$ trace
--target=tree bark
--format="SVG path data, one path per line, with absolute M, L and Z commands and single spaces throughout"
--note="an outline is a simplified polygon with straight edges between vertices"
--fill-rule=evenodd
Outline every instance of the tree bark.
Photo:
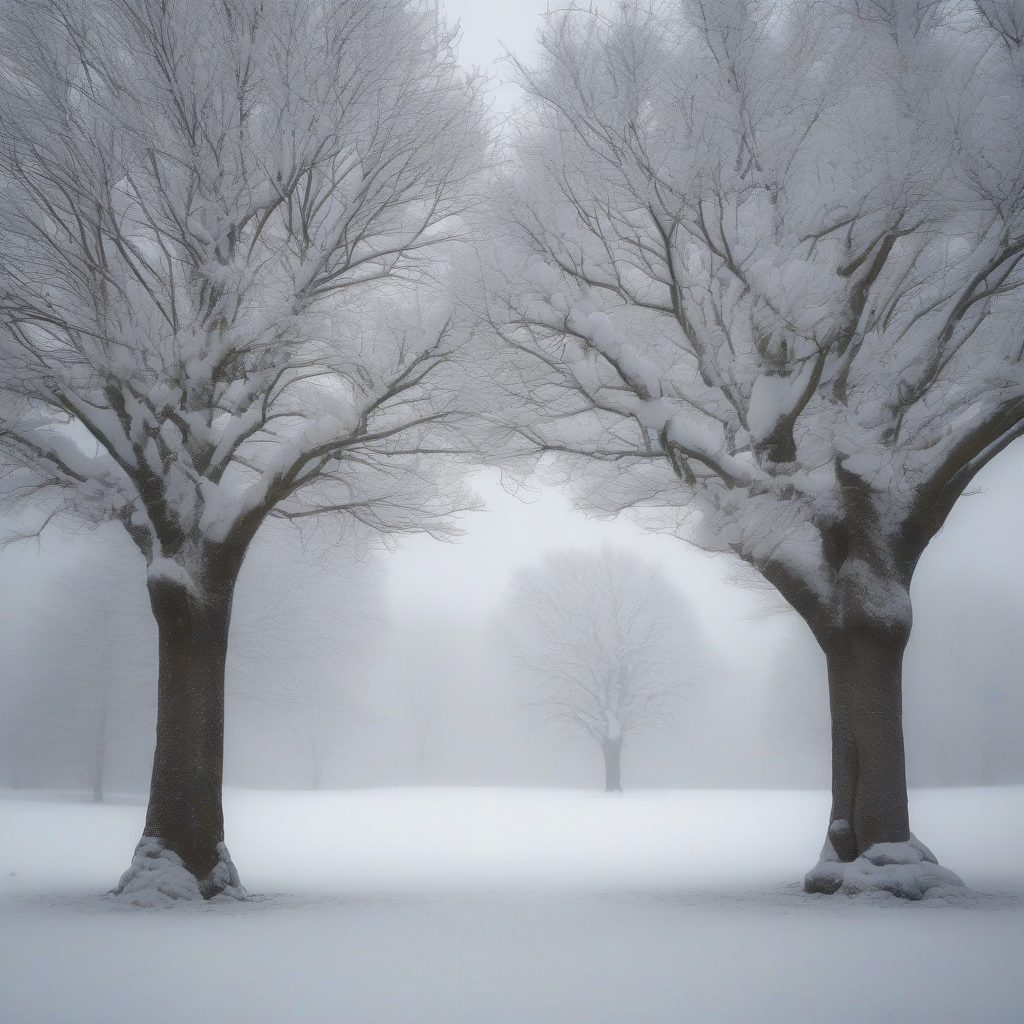
M 862 609 L 856 619 L 819 637 L 827 660 L 832 731 L 832 804 L 828 837 L 841 860 L 851 861 L 878 842 L 905 842 L 910 838 L 902 716 L 902 662 L 910 627 L 899 616 L 892 618 L 873 617 Z
M 219 844 L 224 840 L 222 801 L 224 720 L 224 676 L 235 575 L 219 581 L 219 586 L 201 594 L 168 577 L 152 577 L 149 582 L 150 600 L 159 631 L 159 669 L 156 744 L 144 836 L 156 839 L 180 857 L 186 869 L 201 881 L 210 875 L 220 858 Z
M 614 739 L 606 738 L 601 743 L 604 760 L 605 770 L 605 792 L 621 792 L 621 754 L 622 742 L 621 737 Z
M 882 531 L 871 506 L 852 483 L 843 490 L 850 507 L 845 521 L 822 531 L 823 553 L 835 576 L 832 590 L 826 599 L 784 566 L 768 565 L 765 575 L 805 619 L 827 659 L 832 747 L 832 804 L 827 838 L 840 862 L 852 862 L 878 843 L 906 843 L 910 836 L 902 714 L 902 662 L 912 626 L 912 608 L 908 589 L 919 551 L 892 543 L 880 543 Z

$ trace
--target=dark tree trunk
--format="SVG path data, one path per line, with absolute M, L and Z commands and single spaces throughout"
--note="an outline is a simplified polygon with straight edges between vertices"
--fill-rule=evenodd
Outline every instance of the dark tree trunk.
M 622 738 L 606 738 L 601 743 L 604 760 L 605 770 L 605 792 L 621 792 L 621 758 Z
M 832 738 L 832 806 L 828 836 L 841 860 L 852 860 L 878 842 L 904 842 L 910 837 L 902 717 L 902 660 L 909 633 L 897 624 L 862 621 L 835 632 L 823 644 L 828 667 Z
M 234 576 L 219 581 L 219 586 L 199 595 L 175 579 L 159 576 L 150 578 L 149 593 L 159 632 L 159 670 L 156 742 L 145 836 L 160 840 L 200 882 L 209 876 L 220 859 L 219 845 L 224 841 L 222 798 L 224 719 L 224 680 Z
M 823 554 L 835 574 L 832 592 L 824 599 L 783 567 L 771 566 L 766 574 L 808 623 L 827 659 L 832 741 L 832 805 L 827 836 L 836 857 L 823 851 L 823 861 L 852 862 L 877 843 L 905 843 L 911 840 L 909 821 L 902 715 L 902 661 L 913 623 L 909 587 L 916 559 L 915 551 L 892 542 L 880 544 L 883 535 L 873 512 L 852 482 L 843 492 L 851 506 L 847 520 L 822 531 Z M 804 882 L 809 891 L 832 892 L 841 884 L 841 874 L 812 871 Z
M 833 738 L 833 800 L 827 841 L 819 861 L 805 877 L 804 890 L 814 893 L 878 891 L 917 901 L 930 891 L 963 888 L 963 881 L 950 870 L 939 866 L 933 854 L 910 833 L 902 720 L 902 661 L 912 622 L 908 585 L 910 574 L 866 572 L 864 562 L 841 574 L 831 610 L 840 614 L 817 636 L 827 657 Z M 893 844 L 871 851 L 878 844 Z

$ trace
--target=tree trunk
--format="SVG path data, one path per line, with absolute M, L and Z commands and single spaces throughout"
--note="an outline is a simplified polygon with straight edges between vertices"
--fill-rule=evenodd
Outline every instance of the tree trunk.
M 107 722 L 108 712 L 105 703 L 101 707 L 94 753 L 93 776 L 93 803 L 100 803 L 104 802 L 104 790 L 105 760 L 107 741 Z
M 605 792 L 622 792 L 620 767 L 621 759 L 622 738 L 607 738 L 602 741 L 602 750 L 604 758 L 605 772 Z
M 315 733 L 311 738 L 310 751 L 312 771 L 312 789 L 318 790 L 322 787 L 323 764 L 323 756 Z
M 851 861 L 878 842 L 905 842 L 910 838 L 902 717 L 902 660 L 909 633 L 896 623 L 860 621 L 836 632 L 823 646 L 827 657 L 832 728 L 832 806 L 828 836 L 841 860 Z
M 832 804 L 827 839 L 817 865 L 805 876 L 804 890 L 814 893 L 888 892 L 915 901 L 934 889 L 962 888 L 963 883 L 953 872 L 939 866 L 933 854 L 910 833 L 902 720 L 902 661 L 913 623 L 909 586 L 919 550 L 901 547 L 883 534 L 873 514 L 860 503 L 844 523 L 822 530 L 823 554 L 835 577 L 827 596 L 780 563 L 766 565 L 764 573 L 808 623 L 827 659 L 832 737 Z M 856 487 L 845 486 L 846 499 L 856 506 Z M 859 522 L 862 528 L 855 534 L 848 529 L 850 522 Z
M 178 581 L 160 575 L 149 580 L 150 599 L 159 630 L 159 669 L 156 744 L 144 837 L 157 840 L 181 859 L 183 865 L 200 883 L 200 890 L 205 897 L 215 894 L 202 886 L 221 860 L 224 837 L 222 802 L 224 719 L 224 678 L 234 578 L 224 580 L 217 590 L 199 595 Z

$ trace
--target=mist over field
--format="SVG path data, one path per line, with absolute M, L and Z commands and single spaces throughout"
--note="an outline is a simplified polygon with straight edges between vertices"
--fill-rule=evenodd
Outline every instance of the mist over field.
M 523 708 L 524 688 L 493 630 L 512 571 L 553 550 L 597 550 L 609 543 L 659 563 L 689 602 L 702 626 L 693 655 L 699 674 L 675 718 L 625 747 L 624 787 L 827 788 L 829 776 L 829 735 L 824 661 L 800 620 L 764 591 L 733 586 L 728 565 L 676 541 L 571 514 L 550 491 L 524 505 L 484 475 L 476 483 L 493 508 L 465 516 L 466 537 L 453 544 L 411 541 L 396 553 L 279 530 L 254 550 L 239 589 L 232 628 L 238 643 L 229 665 L 226 776 L 228 785 L 293 789 L 407 785 L 601 787 L 600 753 L 577 736 L 539 725 Z M 36 548 L 8 548 L 0 557 L 8 585 L 4 593 L 1 785 L 92 793 L 100 700 L 105 686 L 122 697 L 106 728 L 105 788 L 112 794 L 145 796 L 152 757 L 156 636 L 148 611 L 140 566 L 115 536 L 71 538 Z M 905 664 L 905 718 L 909 780 L 914 787 L 1024 783 L 1024 747 L 1019 740 L 1024 704 L 1020 619 L 1024 590 L 1024 540 L 1017 526 L 1024 503 L 1024 464 L 1016 446 L 992 464 L 929 550 L 915 582 L 915 625 Z

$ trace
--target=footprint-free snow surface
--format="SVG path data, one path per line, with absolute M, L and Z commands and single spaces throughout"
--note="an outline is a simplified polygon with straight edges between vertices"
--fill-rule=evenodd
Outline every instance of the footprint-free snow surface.
M 634 1024 L 952 1022 L 1024 1021 L 1024 787 L 917 791 L 911 797 L 913 830 L 973 891 L 953 898 L 909 903 L 888 896 L 866 900 L 803 894 L 798 881 L 816 859 L 827 817 L 828 795 L 819 792 L 651 791 L 612 796 L 576 791 L 430 788 L 316 793 L 229 791 L 225 800 L 228 846 L 253 901 L 182 904 L 158 910 L 125 906 L 103 895 L 127 865 L 145 818 L 143 806 L 90 804 L 13 792 L 0 793 L 0 1020 L 7 1024 L 265 1024 Z

